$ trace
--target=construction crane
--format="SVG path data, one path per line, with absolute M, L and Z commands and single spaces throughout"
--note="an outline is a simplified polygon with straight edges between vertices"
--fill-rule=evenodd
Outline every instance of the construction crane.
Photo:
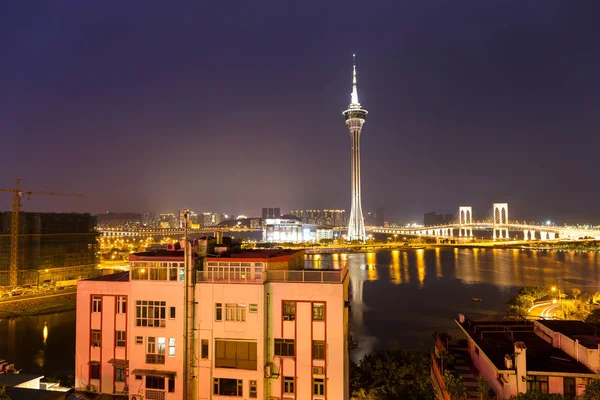
M 27 195 L 28 199 L 32 195 L 68 196 L 83 197 L 83 194 L 73 193 L 63 193 L 43 191 L 24 190 L 20 188 L 21 178 L 17 178 L 15 187 L 10 189 L 0 189 L 0 192 L 9 192 L 13 193 L 12 203 L 11 226 L 11 257 L 9 271 L 9 285 L 12 287 L 17 286 L 18 268 L 18 248 L 19 226 L 19 220 L 21 203 L 20 201 L 22 196 Z

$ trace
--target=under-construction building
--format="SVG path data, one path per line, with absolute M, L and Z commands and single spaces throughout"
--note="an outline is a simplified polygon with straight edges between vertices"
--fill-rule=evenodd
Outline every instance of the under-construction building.
M 21 212 L 19 220 L 19 226 L 18 284 L 40 284 L 46 281 L 58 281 L 80 279 L 84 279 L 95 276 L 97 263 L 96 256 L 98 249 L 96 226 L 96 217 L 89 214 L 71 213 L 35 213 Z M 0 212 L 0 286 L 9 285 L 9 268 L 11 256 L 11 212 Z

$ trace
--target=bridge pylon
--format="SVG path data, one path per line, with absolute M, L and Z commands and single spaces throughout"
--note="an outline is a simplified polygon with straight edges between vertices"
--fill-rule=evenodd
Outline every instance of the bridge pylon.
M 509 234 L 508 227 L 505 226 L 508 224 L 508 203 L 493 203 L 493 215 L 492 213 L 493 220 L 493 239 L 509 239 Z
M 473 237 L 472 220 L 472 206 L 459 206 L 459 236 L 463 236 L 468 236 Z

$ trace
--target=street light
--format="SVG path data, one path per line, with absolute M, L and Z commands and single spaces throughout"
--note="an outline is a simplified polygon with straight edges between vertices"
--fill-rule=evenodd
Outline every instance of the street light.
M 561 314 L 563 314 L 563 317 L 564 319 L 563 304 L 561 297 L 561 293 L 560 288 L 557 288 L 557 286 L 552 286 L 551 289 L 552 292 L 554 292 L 558 291 L 558 301 L 560 305 Z

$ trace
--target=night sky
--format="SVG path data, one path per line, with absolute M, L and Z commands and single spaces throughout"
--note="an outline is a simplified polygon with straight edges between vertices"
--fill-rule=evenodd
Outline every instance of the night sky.
M 590 0 L 359 1 L 176 1 L 4 1 L 0 6 L 0 187 L 11 188 L 19 175 L 25 188 L 85 193 L 86 199 L 39 197 L 23 201 L 25 211 L 164 212 L 184 208 L 259 216 L 262 206 L 279 206 L 284 211 L 301 208 L 342 208 L 350 211 L 350 138 L 341 113 L 350 101 L 352 52 L 357 54 L 359 99 L 370 115 L 362 134 L 363 210 L 385 207 L 387 221 L 422 221 L 423 211 L 456 212 L 459 205 L 472 205 L 477 219 L 490 213 L 493 202 L 509 202 L 511 217 L 564 222 L 600 222 L 600 192 L 598 163 L 600 115 L 600 2 Z M 10 209 L 10 195 L 0 193 L 0 209 Z

